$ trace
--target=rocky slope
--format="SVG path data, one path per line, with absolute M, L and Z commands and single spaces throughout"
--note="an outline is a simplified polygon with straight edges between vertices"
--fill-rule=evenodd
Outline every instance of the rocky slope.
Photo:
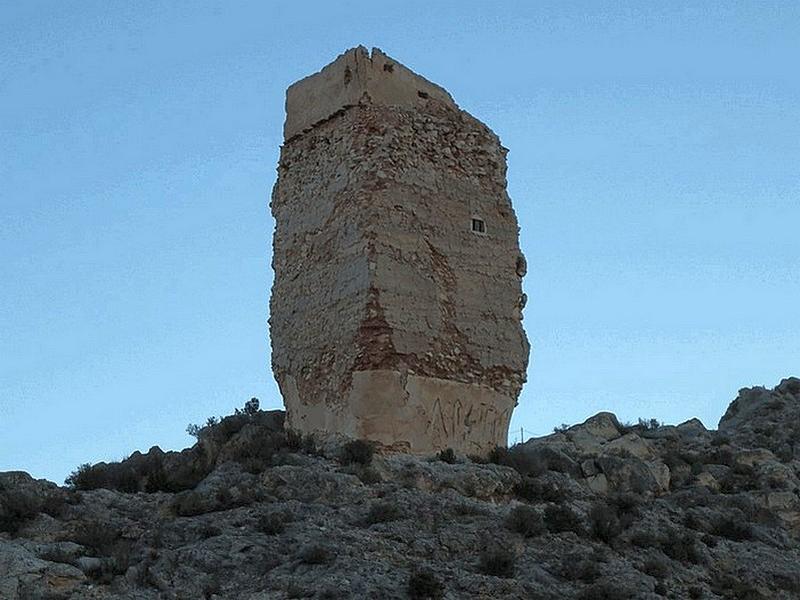
M 707 598 L 752 599 L 800 598 L 800 379 L 791 378 L 772 389 L 743 389 L 713 432 L 695 420 L 677 426 L 621 425 L 611 413 L 601 413 L 581 424 L 494 454 L 486 464 L 446 453 L 431 459 L 375 453 L 367 444 L 305 439 L 283 432 L 283 413 L 257 411 L 255 406 L 197 431 L 199 443 L 182 453 L 138 452 L 122 463 L 80 468 L 65 488 L 18 472 L 0 473 L 0 599 L 130 599 L 437 598 L 616 599 Z

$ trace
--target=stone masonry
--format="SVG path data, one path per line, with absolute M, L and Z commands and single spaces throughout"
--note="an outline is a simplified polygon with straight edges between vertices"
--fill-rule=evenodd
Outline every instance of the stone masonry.
M 359 47 L 345 52 L 320 72 L 294 83 L 287 91 L 285 134 L 271 206 L 275 224 L 270 326 L 273 369 L 287 408 L 287 426 L 304 433 L 333 432 L 373 440 L 399 450 L 426 453 L 450 447 L 460 452 L 480 454 L 506 442 L 510 417 L 525 379 L 529 346 L 520 322 L 524 298 L 520 287 L 526 268 L 518 243 L 518 224 L 506 190 L 506 150 L 488 127 L 462 110 L 445 90 L 417 75 L 378 50 Z

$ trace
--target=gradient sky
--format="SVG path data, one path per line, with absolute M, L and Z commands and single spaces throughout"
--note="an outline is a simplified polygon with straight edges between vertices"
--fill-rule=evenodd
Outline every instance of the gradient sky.
M 529 264 L 525 325 L 533 347 L 529 378 L 512 422 L 512 435 L 548 433 L 555 424 L 578 422 L 601 410 L 613 410 L 625 421 L 647 416 L 674 423 L 696 416 L 713 428 L 740 386 L 771 385 L 800 369 L 800 4 L 795 2 L 402 2 L 0 2 L 0 470 L 22 469 L 60 482 L 78 463 L 121 458 L 135 449 L 178 449 L 192 443 L 184 428 L 213 414 L 227 414 L 254 395 L 268 408 L 282 405 L 270 371 L 267 328 L 272 221 L 267 208 L 280 144 L 285 88 L 357 44 L 376 47 L 449 90 L 459 104 L 495 130 L 509 150 L 509 190 L 521 222 L 521 243 Z

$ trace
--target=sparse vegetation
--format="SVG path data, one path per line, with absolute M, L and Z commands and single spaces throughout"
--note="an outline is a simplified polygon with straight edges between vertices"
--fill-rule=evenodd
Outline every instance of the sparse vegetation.
M 316 565 L 329 563 L 333 561 L 335 557 L 333 551 L 329 546 L 318 543 L 313 543 L 303 547 L 300 551 L 298 557 L 303 564 Z
M 591 583 L 602 577 L 602 571 L 601 564 L 604 560 L 602 556 L 597 553 L 588 555 L 584 555 L 580 553 L 572 553 L 564 556 L 560 566 L 559 576 L 569 581 L 580 581 L 584 583 Z
M 741 518 L 737 518 L 729 514 L 718 519 L 714 524 L 711 533 L 714 535 L 734 541 L 745 541 L 753 538 L 753 530 L 752 526 Z
M 658 545 L 665 554 L 674 560 L 686 563 L 698 564 L 702 564 L 704 559 L 698 545 L 698 540 L 697 536 L 690 532 L 685 533 L 673 532 L 668 532 L 658 538 Z
M 629 422 L 620 425 L 620 432 L 624 434 L 631 433 L 645 433 L 655 431 L 664 424 L 653 418 L 646 419 L 640 417 L 635 425 Z
M 535 537 L 547 531 L 542 516 L 534 509 L 528 506 L 523 506 L 514 507 L 509 513 L 505 521 L 506 528 L 527 537 Z
M 579 517 L 572 509 L 567 506 L 552 504 L 547 506 L 544 512 L 544 520 L 548 530 L 552 533 L 573 532 L 582 535 L 584 530 Z
M 66 478 L 65 483 L 77 490 L 111 489 L 127 493 L 133 493 L 139 491 L 139 478 L 131 467 L 122 463 L 101 463 L 93 465 L 87 463 L 81 465 Z
M 345 464 L 369 465 L 372 461 L 375 452 L 374 445 L 368 440 L 351 440 L 344 445 L 341 452 L 341 461 Z
M 616 508 L 600 501 L 590 508 L 589 516 L 590 532 L 594 538 L 607 543 L 611 543 L 622 531 L 623 527 Z
M 11 489 L 6 490 L 0 490 L 0 532 L 5 532 L 13 534 L 17 533 L 24 523 L 35 517 L 43 509 L 43 500 L 19 490 Z
M 286 528 L 286 516 L 275 512 L 270 512 L 260 516 L 256 525 L 256 529 L 260 532 L 266 535 L 278 535 L 284 532 Z
M 441 581 L 428 569 L 419 569 L 413 571 L 410 576 L 407 587 L 408 595 L 411 600 L 440 600 L 444 592 L 444 587 Z
M 437 455 L 438 460 L 450 464 L 454 464 L 457 462 L 457 458 L 455 452 L 452 448 L 448 448 L 439 452 Z
M 519 498 L 532 503 L 540 503 L 547 502 L 558 503 L 563 501 L 566 496 L 566 491 L 553 482 L 546 482 L 525 476 L 514 488 L 515 495 Z
M 515 570 L 516 556 L 512 549 L 505 547 L 498 546 L 485 549 L 480 553 L 479 562 L 479 569 L 483 574 L 497 577 L 508 578 L 514 577 Z
M 402 518 L 402 513 L 396 503 L 388 501 L 380 501 L 372 504 L 365 518 L 365 524 L 370 525 L 397 520 Z
M 633 597 L 630 592 L 624 587 L 614 583 L 604 581 L 595 583 L 586 588 L 577 596 L 578 600 L 628 600 Z
M 663 560 L 656 558 L 649 558 L 644 563 L 641 569 L 643 572 L 657 579 L 663 579 L 667 577 L 669 573 L 669 567 Z

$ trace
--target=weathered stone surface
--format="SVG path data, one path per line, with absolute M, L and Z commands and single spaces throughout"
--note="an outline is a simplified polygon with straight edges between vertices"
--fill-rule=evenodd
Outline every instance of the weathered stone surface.
M 488 127 L 458 108 L 448 93 L 378 51 L 356 47 L 322 70 L 288 88 L 286 134 L 271 204 L 276 223 L 273 262 L 275 272 L 270 319 L 273 369 L 287 408 L 287 427 L 304 432 L 336 432 L 377 441 L 399 449 L 422 453 L 449 447 L 468 453 L 482 453 L 506 441 L 509 420 L 524 380 L 529 348 L 521 323 L 521 277 L 527 269 L 518 244 L 518 224 L 506 190 L 505 150 Z
M 286 140 L 309 130 L 342 110 L 364 102 L 380 105 L 400 106 L 414 109 L 420 104 L 421 94 L 455 108 L 456 104 L 446 90 L 416 74 L 375 48 L 370 53 L 361 46 L 347 51 L 318 73 L 305 78 L 291 85 L 287 91 L 286 106 L 287 115 L 284 130 L 284 136 Z

